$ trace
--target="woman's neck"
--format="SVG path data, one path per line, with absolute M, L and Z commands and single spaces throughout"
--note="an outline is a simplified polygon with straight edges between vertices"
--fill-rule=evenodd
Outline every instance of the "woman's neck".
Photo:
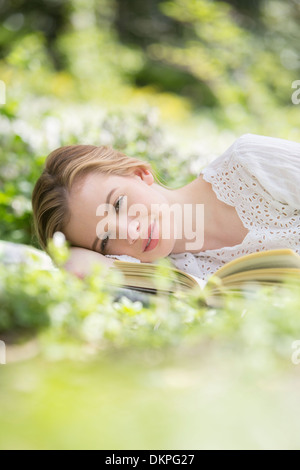
M 209 240 L 214 239 L 218 231 L 216 219 L 212 205 L 212 197 L 209 183 L 205 182 L 200 174 L 200 176 L 188 184 L 178 189 L 170 190 L 157 185 L 156 189 L 160 192 L 167 198 L 170 207 L 180 206 L 182 217 L 175 220 L 175 229 L 178 236 L 175 240 L 175 244 L 172 253 L 174 254 L 188 251 L 193 252 L 198 252 L 208 249 L 209 244 Z M 193 248 L 186 248 L 192 244 Z M 191 234 L 194 234 L 194 238 L 191 238 Z M 183 225 L 180 228 L 181 220 Z
M 229 206 L 218 199 L 212 188 L 211 184 L 205 181 L 201 175 L 190 183 L 178 189 L 171 190 L 158 186 L 158 190 L 162 192 L 168 200 L 170 205 L 177 204 L 181 205 L 182 215 L 183 227 L 176 226 L 177 223 L 180 224 L 181 220 L 175 221 L 175 229 L 180 233 L 180 237 L 176 239 L 172 254 L 187 252 L 196 253 L 207 250 L 221 248 L 227 246 L 233 246 L 242 242 L 249 231 L 244 227 L 233 206 Z M 184 212 L 188 210 L 188 215 L 185 219 Z M 190 233 L 194 233 L 194 239 L 190 238 Z M 203 215 L 200 218 L 201 211 Z M 186 248 L 191 247 L 192 242 L 192 248 Z

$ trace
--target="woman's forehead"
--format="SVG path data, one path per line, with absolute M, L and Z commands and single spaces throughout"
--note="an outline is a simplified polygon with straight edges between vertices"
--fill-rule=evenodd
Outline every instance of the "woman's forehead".
M 102 173 L 91 173 L 82 177 L 78 178 L 72 186 L 70 193 L 70 197 L 85 196 L 91 196 L 95 190 L 97 193 L 102 192 L 112 184 L 115 177 L 115 175 L 106 175 Z
M 105 203 L 108 195 L 113 188 L 120 188 L 127 184 L 130 178 L 130 187 L 134 183 L 133 178 L 129 176 L 111 175 L 100 173 L 91 173 L 77 181 L 73 186 L 70 192 L 70 206 L 86 204 L 92 205 L 96 202 L 98 204 Z
M 88 189 L 92 186 L 98 187 L 99 185 L 103 189 L 109 190 L 111 186 L 116 183 L 120 183 L 119 184 L 128 182 L 130 180 L 134 179 L 134 176 L 126 176 L 110 174 L 106 174 L 99 172 L 92 172 L 82 177 L 77 179 L 77 180 L 73 185 L 72 189 L 76 189 L 76 192 L 81 191 Z

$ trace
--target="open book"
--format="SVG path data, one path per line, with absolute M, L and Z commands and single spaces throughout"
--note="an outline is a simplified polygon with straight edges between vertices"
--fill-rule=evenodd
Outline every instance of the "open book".
M 247 284 L 255 283 L 266 284 L 272 284 L 280 282 L 291 277 L 300 279 L 300 255 L 289 249 L 279 249 L 253 253 L 236 259 L 226 264 L 210 277 L 208 283 L 214 278 L 220 278 L 222 287 L 231 289 L 238 290 Z M 206 282 L 195 276 L 186 273 L 174 267 L 170 267 L 159 269 L 157 264 L 149 263 L 138 263 L 116 260 L 112 268 L 121 271 L 124 281 L 122 286 L 139 291 L 150 293 L 173 293 L 178 290 L 183 291 L 188 291 L 195 288 L 201 289 L 205 286 Z

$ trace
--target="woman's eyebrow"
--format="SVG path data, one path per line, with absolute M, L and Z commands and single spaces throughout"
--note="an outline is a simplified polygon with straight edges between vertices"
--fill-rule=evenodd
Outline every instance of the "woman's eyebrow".
M 106 201 L 106 205 L 110 204 L 110 200 L 111 196 L 118 188 L 115 188 L 111 190 L 108 195 Z
M 106 201 L 106 205 L 108 205 L 110 204 L 110 200 L 112 195 L 118 188 L 115 188 L 111 190 L 108 194 Z M 98 242 L 101 239 L 97 236 L 93 244 L 91 249 L 92 251 L 96 251 L 97 246 Z

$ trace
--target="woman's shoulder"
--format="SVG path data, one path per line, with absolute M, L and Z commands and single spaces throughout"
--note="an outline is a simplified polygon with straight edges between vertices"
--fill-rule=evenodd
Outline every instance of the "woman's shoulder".
M 258 174 L 266 171 L 272 174 L 274 170 L 278 171 L 290 173 L 292 171 L 297 171 L 299 175 L 300 163 L 300 143 L 278 138 L 248 133 L 240 136 L 234 142 L 223 154 L 208 165 L 208 169 L 219 169 L 231 165 L 241 165 L 255 176 Z
M 266 190 L 276 199 L 285 202 L 298 209 L 300 205 L 300 143 L 278 138 L 247 134 L 238 139 L 232 162 L 240 166 L 245 175 L 252 178 L 254 177 L 261 185 Z
M 271 155 L 274 157 L 280 157 L 284 155 L 289 154 L 300 157 L 300 143 L 276 137 L 267 136 L 248 133 L 243 135 L 236 140 L 235 145 L 235 152 L 242 156 L 247 155 L 251 152 L 255 156 L 263 155 L 267 156 Z
M 272 175 L 274 172 L 282 175 L 289 174 L 294 171 L 299 175 L 300 165 L 300 143 L 278 138 L 251 134 L 246 134 L 237 139 L 234 154 L 235 159 L 255 175 L 266 172 Z
M 208 164 L 207 168 L 212 169 L 220 169 L 221 166 L 225 166 L 229 164 L 234 158 L 235 162 L 238 159 L 246 159 L 251 153 L 251 159 L 256 156 L 256 157 L 263 154 L 266 156 L 273 153 L 274 148 L 281 146 L 284 141 L 270 137 L 248 133 L 242 135 L 235 140 L 221 155 Z
M 233 184 L 237 177 L 241 178 L 246 181 L 256 183 L 258 181 L 260 185 L 277 199 L 281 201 L 285 201 L 298 209 L 300 205 L 300 143 L 278 138 L 248 133 L 241 136 L 218 158 L 208 165 L 202 172 L 205 178 L 211 182 L 215 181 L 219 174 L 224 179 L 224 185 L 226 179 Z

